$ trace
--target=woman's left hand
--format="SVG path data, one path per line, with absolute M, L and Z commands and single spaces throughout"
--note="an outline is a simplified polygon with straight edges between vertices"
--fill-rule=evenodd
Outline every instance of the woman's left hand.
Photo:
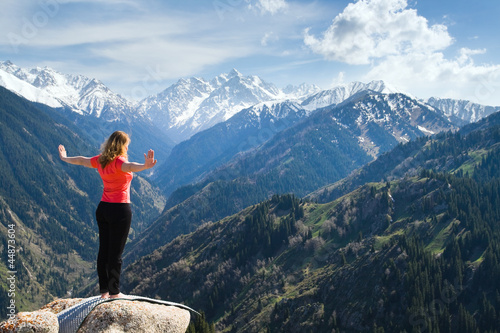
M 59 152 L 59 155 L 60 159 L 64 161 L 64 158 L 68 157 L 67 156 L 67 154 L 64 146 L 61 143 L 61 146 L 60 144 L 58 148 Z

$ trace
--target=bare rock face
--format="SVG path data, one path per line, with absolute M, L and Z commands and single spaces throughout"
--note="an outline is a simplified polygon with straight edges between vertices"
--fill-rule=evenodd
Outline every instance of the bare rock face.
M 175 307 L 141 301 L 127 300 L 117 300 L 110 302 L 106 302 L 99 305 L 87 316 L 77 333 L 119 333 L 123 332 L 146 333 L 185 333 L 190 321 L 190 311 Z M 59 333 L 58 313 L 80 302 L 83 299 L 58 299 L 33 312 L 20 312 L 8 320 L 0 323 L 0 333 L 7 332 L 34 333 Z
M 185 333 L 190 321 L 190 315 L 189 311 L 175 307 L 143 302 L 122 300 L 100 304 L 87 316 L 77 333 L 115 333 L 119 332 L 150 333 Z

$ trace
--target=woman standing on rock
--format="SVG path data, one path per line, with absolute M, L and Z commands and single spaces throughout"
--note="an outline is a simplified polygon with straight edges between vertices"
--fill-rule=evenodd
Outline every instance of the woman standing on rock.
M 132 214 L 130 206 L 130 186 L 133 176 L 132 172 L 137 172 L 152 168 L 157 162 L 154 158 L 154 151 L 150 149 L 147 154 L 144 154 L 145 160 L 143 164 L 128 161 L 127 154 L 130 137 L 122 131 L 115 131 L 102 146 L 100 155 L 92 157 L 77 156 L 68 158 L 64 145 L 59 145 L 59 155 L 62 161 L 73 164 L 97 169 L 103 181 L 104 189 L 102 197 L 96 211 L 96 218 L 99 230 L 99 250 L 97 260 L 97 268 L 101 298 L 116 298 L 125 296 L 119 291 L 122 260 L 122 255 L 129 232 L 131 223 Z

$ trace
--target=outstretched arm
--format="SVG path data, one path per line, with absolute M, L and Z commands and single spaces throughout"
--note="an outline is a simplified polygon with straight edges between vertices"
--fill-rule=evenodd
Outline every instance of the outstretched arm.
M 71 164 L 84 166 L 87 167 L 92 168 L 91 162 L 91 158 L 87 157 L 79 156 L 71 157 L 67 157 L 67 154 L 64 146 L 63 145 L 59 145 L 58 150 L 59 148 L 59 156 L 62 161 L 66 162 Z
M 154 159 L 154 152 L 151 148 L 146 155 L 144 153 L 145 162 L 142 164 L 134 162 L 124 162 L 121 167 L 122 172 L 137 172 L 149 169 L 155 166 L 157 162 L 158 161 Z

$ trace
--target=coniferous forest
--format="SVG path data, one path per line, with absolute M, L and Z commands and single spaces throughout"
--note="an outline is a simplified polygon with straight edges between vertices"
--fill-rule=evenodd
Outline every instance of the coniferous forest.
M 500 321 L 500 113 L 458 130 L 414 138 L 406 143 L 387 142 L 386 151 L 373 161 L 341 127 L 323 119 L 319 114 L 279 133 L 265 144 L 206 175 L 202 181 L 179 188 L 168 200 L 152 182 L 142 177 L 134 178 L 133 195 L 136 222 L 127 248 L 123 276 L 123 288 L 128 293 L 185 303 L 203 314 L 193 317 L 189 332 L 499 332 Z M 84 140 L 86 134 L 58 111 L 28 102 L 0 88 L 0 213 L 1 221 L 0 246 L 3 254 L 8 247 L 8 225 L 16 224 L 16 261 L 19 310 L 33 310 L 57 297 L 90 296 L 96 292 L 94 266 L 97 238 L 93 215 L 102 185 L 97 174 L 59 163 L 56 148 L 60 142 L 69 150 L 90 155 L 98 150 L 94 141 Z M 4 311 L 9 300 L 3 283 L 0 292 L 0 311 Z M 385 135 L 381 127 L 366 129 L 382 141 Z M 5 280 L 8 269 L 4 259 L 0 267 L 0 276 Z
M 383 171 L 377 161 L 364 167 L 340 185 L 355 183 L 360 174 L 364 177 L 372 169 L 386 180 L 368 182 L 330 201 L 318 203 L 314 194 L 305 200 L 289 195 L 277 196 L 218 222 L 206 224 L 191 234 L 180 237 L 130 265 L 126 271 L 128 286 L 135 292 L 184 301 L 203 310 L 208 321 L 216 323 L 216 330 L 232 332 L 460 332 L 497 332 L 500 325 L 499 252 L 500 190 L 498 174 L 500 127 L 493 125 L 482 129 L 425 137 L 398 147 L 382 157 L 394 161 L 399 159 L 409 166 L 417 163 L 424 166 L 397 177 L 397 163 Z

